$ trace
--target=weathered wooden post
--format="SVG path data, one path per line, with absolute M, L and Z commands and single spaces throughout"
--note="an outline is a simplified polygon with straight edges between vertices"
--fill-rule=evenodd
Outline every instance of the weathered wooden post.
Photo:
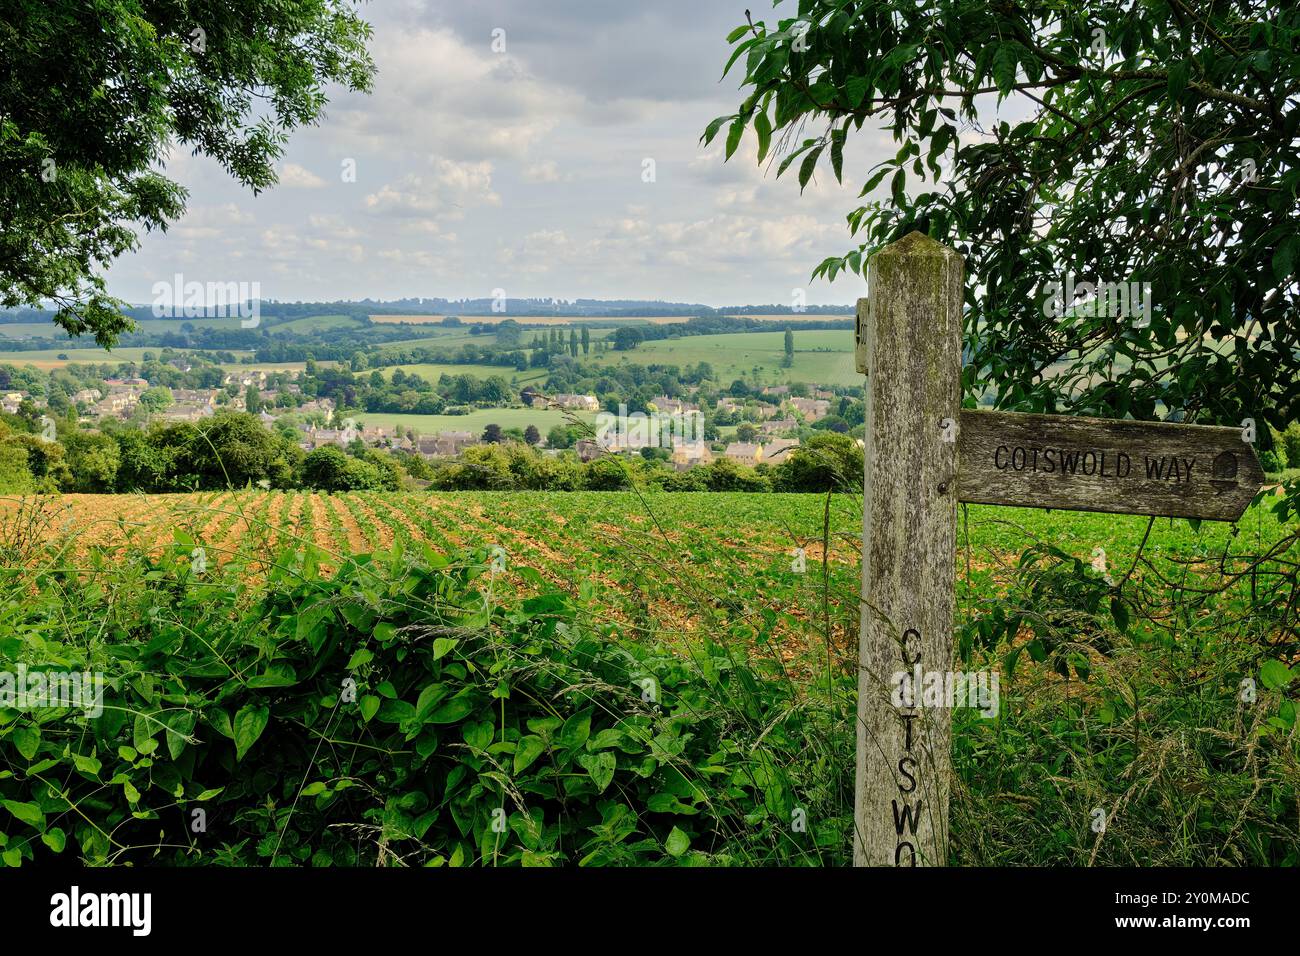
M 957 252 L 916 231 L 879 251 L 868 265 L 868 298 L 859 300 L 857 315 L 857 365 L 866 375 L 865 464 L 855 814 L 855 865 L 942 865 L 946 862 L 950 779 L 951 711 L 921 706 L 918 687 L 914 706 L 896 705 L 897 673 L 951 672 L 955 564 L 957 432 L 960 398 L 963 261 Z
M 1237 521 L 1259 491 L 1264 475 L 1254 450 L 1254 423 L 1248 418 L 1240 428 L 960 409 L 963 261 L 955 251 L 915 232 L 877 252 L 868 265 L 868 298 L 858 300 L 857 368 L 866 375 L 865 467 L 855 813 L 855 865 L 941 865 L 946 862 L 951 764 L 952 651 L 957 502 Z M 931 686 L 944 686 L 941 702 L 928 692 Z

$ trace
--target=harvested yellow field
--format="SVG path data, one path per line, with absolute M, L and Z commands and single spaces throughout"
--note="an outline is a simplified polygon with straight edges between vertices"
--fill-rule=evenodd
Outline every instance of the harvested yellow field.
M 538 585 L 537 575 L 570 593 L 589 592 L 606 614 L 630 628 L 679 638 L 698 634 L 701 609 L 722 600 L 756 604 L 752 613 L 781 613 L 777 631 L 797 633 L 796 621 L 820 620 L 818 634 L 828 627 L 836 647 L 847 654 L 855 631 L 858 561 L 855 529 L 860 523 L 855 500 L 836 501 L 828 562 L 831 620 L 825 621 L 820 591 L 824 501 L 816 495 L 657 494 L 643 497 L 632 493 L 365 492 L 330 494 L 295 491 L 240 491 L 158 495 L 66 495 L 0 498 L 0 549 L 9 565 L 91 569 L 96 561 L 137 560 L 145 552 L 157 560 L 180 543 L 180 553 L 166 560 L 185 561 L 196 547 L 210 570 L 234 563 L 250 579 L 262 578 L 275 562 L 292 565 L 294 553 L 313 545 L 321 571 L 331 576 L 348 558 L 399 547 L 409 552 L 428 546 L 440 554 L 504 549 L 507 585 L 528 592 Z M 793 573 L 790 554 L 803 547 L 811 573 Z

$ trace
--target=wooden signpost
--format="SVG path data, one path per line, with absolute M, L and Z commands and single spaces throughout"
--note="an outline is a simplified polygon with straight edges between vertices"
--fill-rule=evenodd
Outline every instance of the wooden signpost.
M 1241 429 L 960 409 L 963 262 L 957 252 L 917 232 L 878 251 L 868 264 L 869 298 L 858 300 L 856 364 L 866 377 L 866 421 L 854 859 L 856 865 L 943 865 L 947 855 L 951 711 L 944 706 L 925 706 L 920 695 L 899 697 L 898 674 L 952 674 L 957 502 L 1228 520 L 1239 518 L 1263 484 L 1262 468 Z
M 959 499 L 966 502 L 1235 521 L 1241 517 L 1265 479 L 1252 447 L 1243 440 L 1241 428 L 1171 424 L 1061 416 L 962 410 L 959 420 L 958 457 L 960 462 Z

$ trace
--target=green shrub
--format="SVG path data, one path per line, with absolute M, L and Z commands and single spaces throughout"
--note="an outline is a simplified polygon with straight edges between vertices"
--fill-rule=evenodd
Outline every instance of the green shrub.
M 195 541 L 178 532 L 176 545 L 159 557 L 133 553 L 129 562 L 94 555 L 88 576 L 46 570 L 35 575 L 35 598 L 18 572 L 5 572 L 0 610 L 6 622 L 0 662 L 104 672 L 110 682 L 98 718 L 67 709 L 0 710 L 0 856 L 9 866 L 65 855 L 96 863 L 330 865 L 617 864 L 845 862 L 848 852 L 849 818 L 819 809 L 808 829 L 792 828 L 797 786 L 842 809 L 848 778 L 825 778 L 809 736 L 847 738 L 851 727 L 811 700 L 798 705 L 788 684 L 713 644 L 690 654 L 619 640 L 613 627 L 594 630 L 573 597 L 547 589 L 535 571 L 519 572 L 541 592 L 525 600 L 501 600 L 486 554 L 388 553 L 349 559 L 332 579 L 317 573 L 318 552 L 291 553 L 264 567 L 195 570 Z M 253 595 L 233 576 L 255 570 L 266 579 Z
M 860 491 L 863 483 L 864 452 L 855 439 L 835 432 L 821 432 L 810 437 L 807 442 L 794 449 L 772 470 L 774 487 L 778 491 L 791 492 Z
M 766 477 L 757 473 L 754 469 L 739 464 L 729 458 L 719 458 L 700 469 L 703 473 L 703 479 L 707 490 L 716 492 L 731 491 L 756 492 L 766 492 L 771 490 L 771 485 Z
M 1279 456 L 1281 458 L 1281 451 L 1285 451 L 1285 459 L 1282 463 L 1282 467 L 1300 468 L 1300 422 L 1292 422 L 1282 434 L 1282 439 Z
M 306 456 L 302 463 L 300 483 L 306 488 L 333 492 L 396 490 L 401 484 L 401 469 L 392 458 L 371 450 L 363 451 L 363 457 L 352 456 L 337 446 L 327 445 L 313 451 Z
M 34 479 L 28 465 L 28 457 L 26 448 L 10 441 L 0 441 L 0 494 L 21 494 L 31 492 L 34 488 Z

